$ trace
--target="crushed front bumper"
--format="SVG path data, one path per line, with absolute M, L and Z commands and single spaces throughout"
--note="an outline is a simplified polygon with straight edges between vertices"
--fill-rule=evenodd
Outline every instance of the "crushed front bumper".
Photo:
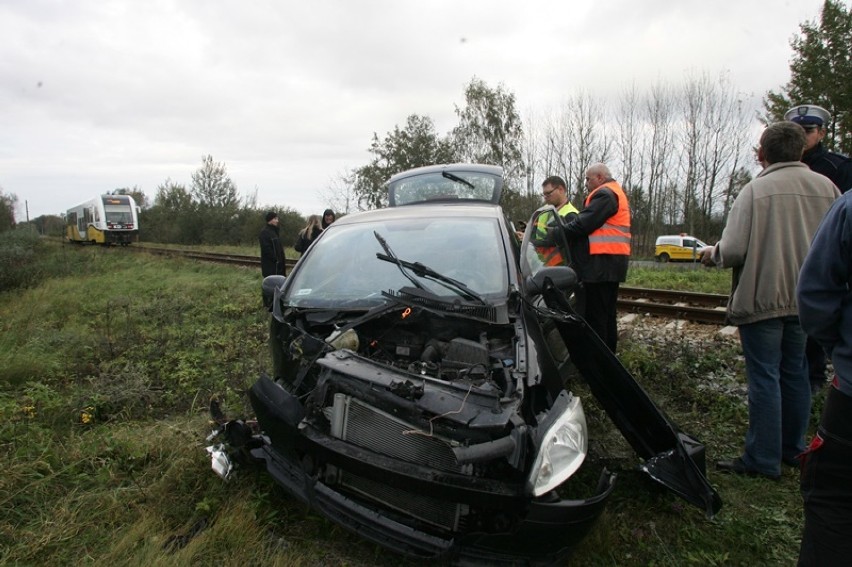
M 271 476 L 292 495 L 332 521 L 366 539 L 406 556 L 423 559 L 438 559 L 461 564 L 548 564 L 563 558 L 587 533 L 603 510 L 607 498 L 613 489 L 616 475 L 604 469 L 592 497 L 578 500 L 561 499 L 550 493 L 541 498 L 524 497 L 506 488 L 507 484 L 448 473 L 392 459 L 326 436 L 301 422 L 302 414 L 297 399 L 269 379 L 261 379 L 253 386 L 250 395 L 258 420 L 270 442 L 250 451 L 254 458 L 262 460 Z M 488 526 L 465 527 L 457 530 L 442 528 L 412 517 L 384 501 L 380 504 L 334 481 L 330 484 L 314 465 L 318 462 L 328 463 L 340 470 L 392 491 L 409 494 L 412 499 L 423 498 L 450 505 L 489 506 L 501 520 Z

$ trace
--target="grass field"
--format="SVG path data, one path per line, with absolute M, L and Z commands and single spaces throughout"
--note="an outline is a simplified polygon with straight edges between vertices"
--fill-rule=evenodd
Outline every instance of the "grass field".
M 117 565 L 417 565 L 367 543 L 308 512 L 264 475 L 245 470 L 227 484 L 211 472 L 204 440 L 210 429 L 205 408 L 211 395 L 221 397 L 232 415 L 249 411 L 243 391 L 269 364 L 265 347 L 267 314 L 261 308 L 258 271 L 132 253 L 118 248 L 84 248 L 33 243 L 34 253 L 13 258 L 34 275 L 23 285 L 0 293 L 0 452 L 5 467 L 0 478 L 0 565 L 71 565 L 107 563 Z M 795 562 L 802 519 L 796 471 L 786 469 L 780 482 L 707 473 L 725 503 L 713 520 L 653 485 L 635 470 L 638 461 L 588 395 L 584 399 L 596 450 L 595 466 L 605 464 L 619 473 L 616 489 L 600 521 L 576 551 L 571 565 L 789 565 Z M 708 461 L 738 454 L 747 420 L 740 355 L 736 341 L 711 336 L 701 343 L 636 331 L 620 343 L 620 358 L 669 416 L 708 445 Z

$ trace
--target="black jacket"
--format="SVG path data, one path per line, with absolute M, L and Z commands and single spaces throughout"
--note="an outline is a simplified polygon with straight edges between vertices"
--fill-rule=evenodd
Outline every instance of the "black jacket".
M 841 193 L 843 193 L 852 188 L 852 159 L 837 153 L 829 152 L 821 142 L 803 155 L 802 160 L 812 171 L 819 173 L 827 177 L 837 186 Z
M 306 228 L 299 232 L 297 239 L 294 245 L 295 250 L 300 253 L 304 253 L 317 237 L 321 234 L 322 230 L 318 227 L 315 226 L 310 237 L 306 236 Z
M 596 192 L 586 207 L 566 225 L 565 232 L 568 242 L 574 267 L 580 280 L 589 283 L 616 282 L 625 282 L 629 264 L 629 256 L 623 255 L 602 254 L 590 255 L 589 250 L 589 243 L 588 236 L 602 225 L 618 211 L 618 199 L 613 191 L 603 188 Z
M 261 266 L 263 278 L 270 275 L 286 275 L 285 270 L 285 258 L 283 248 L 280 240 L 278 227 L 267 224 L 259 235 L 259 240 L 261 255 Z

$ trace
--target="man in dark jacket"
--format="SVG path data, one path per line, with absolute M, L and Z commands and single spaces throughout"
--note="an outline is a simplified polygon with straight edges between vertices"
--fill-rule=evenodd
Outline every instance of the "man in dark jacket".
M 852 159 L 843 155 L 828 151 L 822 143 L 827 131 L 827 126 L 831 119 L 830 113 L 822 107 L 811 105 L 800 105 L 789 110 L 785 115 L 785 119 L 797 123 L 805 129 L 806 137 L 806 147 L 801 161 L 808 165 L 810 169 L 827 177 L 837 186 L 841 193 L 844 193 L 852 187 Z
M 819 567 L 831 565 L 848 565 L 852 554 L 852 471 L 852 300 L 849 283 L 852 278 L 852 192 L 847 192 L 836 201 L 823 219 L 800 272 L 797 290 L 799 318 L 804 331 L 825 348 L 833 363 L 835 375 L 825 400 L 819 425 L 807 451 L 800 458 L 802 465 L 800 485 L 803 498 L 805 522 L 798 565 L 802 567 Z
M 586 170 L 585 183 L 588 192 L 584 204 L 584 209 L 565 226 L 565 235 L 571 248 L 573 264 L 584 287 L 584 293 L 578 295 L 578 311 L 608 347 L 615 353 L 617 342 L 617 300 L 619 284 L 625 281 L 629 263 L 631 234 L 630 229 L 630 213 L 626 193 L 613 178 L 607 166 L 602 163 L 594 163 Z
M 285 258 L 282 244 L 280 240 L 278 227 L 279 221 L 277 213 L 271 211 L 266 214 L 266 225 L 259 235 L 259 240 L 261 256 L 261 266 L 263 278 L 270 275 L 286 275 L 285 270 Z
M 852 159 L 842 155 L 828 151 L 821 142 L 827 133 L 826 127 L 831 119 L 830 113 L 822 107 L 808 104 L 796 106 L 785 113 L 785 119 L 796 123 L 804 128 L 806 135 L 806 145 L 802 160 L 812 171 L 819 173 L 830 179 L 843 194 L 852 187 Z M 809 336 L 806 345 L 806 355 L 812 392 L 815 393 L 822 389 L 826 380 L 825 372 L 826 368 L 825 354 L 822 347 Z

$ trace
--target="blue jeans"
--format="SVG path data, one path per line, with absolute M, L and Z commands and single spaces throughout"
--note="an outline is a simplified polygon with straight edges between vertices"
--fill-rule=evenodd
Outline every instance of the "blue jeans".
M 801 454 L 805 448 L 804 438 L 809 421 L 811 396 L 805 353 L 806 338 L 796 316 L 770 319 L 738 327 L 745 360 L 748 389 L 749 422 L 745 443 L 745 451 L 742 458 L 747 467 L 767 475 L 780 475 L 782 459 L 789 461 Z

